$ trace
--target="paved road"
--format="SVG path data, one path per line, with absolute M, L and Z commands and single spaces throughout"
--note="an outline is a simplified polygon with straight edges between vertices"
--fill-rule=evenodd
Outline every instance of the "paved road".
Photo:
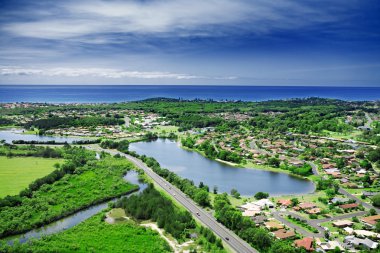
M 314 175 L 319 175 L 318 168 L 318 167 L 315 163 L 308 161 L 305 162 L 307 163 L 312 167 L 312 171 Z
M 317 228 L 319 232 L 320 233 L 314 233 L 310 232 L 302 227 L 299 226 L 289 221 L 285 218 L 282 216 L 287 215 L 291 213 L 285 212 L 273 212 L 272 214 L 274 218 L 275 218 L 287 226 L 294 229 L 296 231 L 306 237 L 316 237 L 320 238 L 324 237 L 324 232 L 322 228 L 318 227 L 315 228 Z M 307 221 L 303 216 L 301 219 Z M 291 214 L 293 216 L 297 216 L 292 214 Z M 321 230 L 320 232 L 319 230 L 320 228 Z
M 342 188 L 339 188 L 338 192 L 344 195 L 349 198 L 350 198 L 361 204 L 365 207 L 371 209 L 373 208 L 374 209 L 378 212 L 380 212 L 380 209 L 373 206 L 372 205 L 365 202 L 361 199 L 351 194 Z
M 228 229 L 218 222 L 216 220 L 214 217 L 196 204 L 181 191 L 162 178 L 145 165 L 142 161 L 136 158 L 126 154 L 117 151 L 102 149 L 104 151 L 109 153 L 113 155 L 118 154 L 125 157 L 132 162 L 141 169 L 153 180 L 169 194 L 187 209 L 189 212 L 217 235 L 227 244 L 234 250 L 239 253 L 258 253 L 258 251 L 254 249 L 247 243 L 241 239 L 234 233 Z M 88 146 L 85 147 L 94 150 L 101 151 L 101 150 Z
M 275 211 L 277 212 L 272 212 L 273 216 L 280 221 L 289 227 L 290 227 L 296 230 L 303 235 L 309 237 L 314 237 L 323 238 L 325 230 L 324 229 L 320 224 L 325 222 L 345 219 L 354 218 L 352 217 L 362 216 L 368 213 L 367 211 L 354 212 L 337 216 L 335 216 L 330 218 L 314 219 L 308 219 L 296 213 L 289 211 Z M 320 232 L 317 233 L 313 233 L 293 223 L 288 221 L 288 220 L 282 217 L 285 215 L 291 215 L 291 216 L 305 221 L 306 223 L 315 228 Z

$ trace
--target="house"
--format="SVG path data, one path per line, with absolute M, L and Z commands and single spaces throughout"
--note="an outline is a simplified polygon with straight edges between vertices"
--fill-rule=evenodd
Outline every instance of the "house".
M 274 236 L 278 239 L 289 239 L 295 237 L 296 234 L 295 234 L 294 230 L 290 230 L 280 229 L 278 230 L 274 232 L 273 231 Z
M 363 195 L 367 197 L 370 197 L 380 194 L 380 192 L 373 192 L 363 191 Z
M 347 227 L 351 227 L 353 224 L 353 222 L 348 220 L 339 220 L 334 222 L 333 221 L 332 225 L 339 228 Z
M 263 199 L 259 200 L 253 203 L 254 204 L 261 207 L 261 209 L 263 209 L 267 207 L 269 208 L 273 208 L 275 206 L 273 202 L 272 202 L 268 199 Z
M 371 227 L 375 225 L 376 225 L 377 221 L 379 221 L 380 219 L 380 215 L 373 215 L 375 216 L 370 216 L 361 218 L 361 221 L 368 226 Z
M 319 246 L 322 250 L 326 251 L 335 250 L 337 248 L 339 248 L 342 252 L 344 249 L 340 244 L 339 242 L 335 241 L 329 241 L 327 242 L 319 242 Z
M 274 221 L 269 221 L 264 223 L 265 227 L 269 230 L 279 229 L 283 229 L 284 227 L 284 225 L 279 223 L 280 222 Z
M 292 203 L 290 199 L 281 199 L 277 201 L 277 204 L 284 207 L 289 207 Z
M 247 203 L 243 205 L 238 208 L 242 211 L 256 211 L 260 212 L 262 209 L 261 207 L 253 203 Z
M 243 211 L 242 216 L 248 217 L 252 217 L 257 215 L 261 213 L 261 210 L 244 210 L 244 213 Z
M 377 238 L 379 234 L 371 231 L 363 230 L 354 230 L 353 233 L 357 236 L 363 238 L 371 237 L 372 238 Z
M 345 234 L 352 235 L 354 233 L 354 229 L 350 227 L 346 227 L 342 229 L 347 233 Z
M 261 225 L 268 220 L 267 216 L 263 215 L 259 215 L 251 218 L 255 223 L 257 225 Z
M 335 197 L 331 200 L 331 203 L 335 204 L 339 203 L 343 203 L 342 204 L 347 202 L 351 199 L 347 198 L 343 198 Z
M 301 248 L 303 247 L 304 248 L 308 251 L 312 251 L 314 250 L 313 247 L 313 238 L 307 237 L 306 237 L 305 238 L 297 240 L 294 242 L 296 247 Z
M 299 208 L 304 210 L 307 209 L 315 208 L 317 206 L 313 203 L 300 203 L 298 206 Z
M 349 203 L 351 204 L 347 204 L 339 205 L 339 207 L 345 210 L 352 209 L 354 209 L 358 207 L 360 205 L 356 203 Z
M 352 245 L 356 247 L 360 247 L 361 246 L 368 249 L 375 249 L 378 247 L 378 243 L 371 240 L 367 238 L 363 239 L 357 238 L 353 236 L 346 236 L 344 242 L 350 245 Z
M 321 213 L 321 209 L 319 208 L 310 208 L 312 209 L 307 209 L 305 212 L 309 214 L 317 214 Z

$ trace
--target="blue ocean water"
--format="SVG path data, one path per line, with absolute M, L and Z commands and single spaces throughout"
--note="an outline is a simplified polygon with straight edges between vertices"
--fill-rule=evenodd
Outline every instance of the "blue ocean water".
M 196 86 L 138 85 L 44 85 L 0 85 L 0 102 L 37 102 L 60 103 L 89 103 L 112 102 L 133 101 L 151 98 L 160 97 L 190 99 L 236 100 L 251 101 L 261 101 L 279 99 L 302 98 L 312 97 L 331 98 L 353 101 L 366 100 L 364 101 L 380 100 L 380 87 L 311 87 L 289 86 Z

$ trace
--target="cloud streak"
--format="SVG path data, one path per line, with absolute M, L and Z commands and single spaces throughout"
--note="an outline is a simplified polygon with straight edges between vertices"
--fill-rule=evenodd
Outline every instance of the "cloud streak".
M 0 68 L 0 76 L 36 76 L 59 77 L 84 77 L 82 76 L 95 77 L 117 79 L 127 78 L 148 79 L 175 79 L 179 80 L 200 79 L 232 80 L 237 78 L 235 77 L 210 77 L 176 73 L 165 72 L 155 71 L 129 71 L 116 69 L 106 68 L 26 68 L 11 66 L 5 66 Z

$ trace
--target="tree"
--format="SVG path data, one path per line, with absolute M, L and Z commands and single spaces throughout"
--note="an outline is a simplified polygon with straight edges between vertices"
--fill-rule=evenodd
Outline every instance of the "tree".
M 218 187 L 215 185 L 213 188 L 213 193 L 216 194 L 218 193 Z
M 292 206 L 297 206 L 299 204 L 299 200 L 296 198 L 292 198 L 291 200 Z
M 372 216 L 377 214 L 376 210 L 372 208 L 369 210 L 369 214 Z
M 380 194 L 378 194 L 372 197 L 372 202 L 375 207 L 380 207 Z
M 236 198 L 239 199 L 240 198 L 240 194 L 237 190 L 233 188 L 231 191 L 231 195 Z
M 375 230 L 378 234 L 380 231 L 380 222 L 378 221 L 375 226 Z
M 253 244 L 260 250 L 263 250 L 268 248 L 271 246 L 272 240 L 271 236 L 263 229 L 261 228 L 259 228 L 254 235 L 252 239 Z
M 207 191 L 203 189 L 201 189 L 197 191 L 194 196 L 194 201 L 198 203 L 200 205 L 205 207 L 210 205 L 210 200 L 209 195 Z
M 269 196 L 269 194 L 264 192 L 257 192 L 254 196 L 254 198 L 258 200 L 268 198 Z

